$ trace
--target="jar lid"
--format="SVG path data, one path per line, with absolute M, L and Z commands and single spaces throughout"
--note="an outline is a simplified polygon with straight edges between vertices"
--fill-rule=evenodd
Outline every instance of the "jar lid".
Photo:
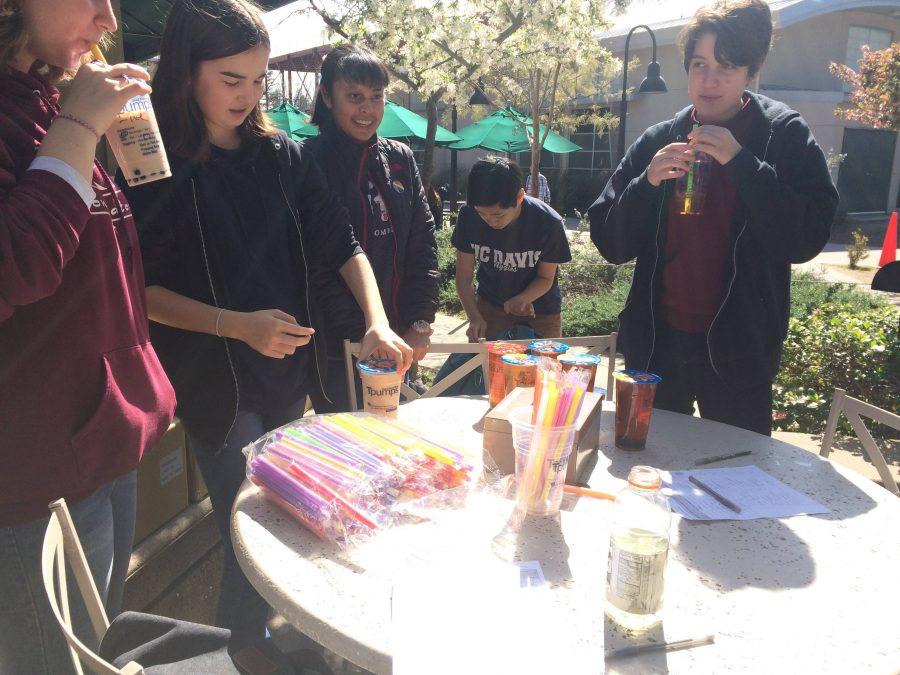
M 644 371 L 632 370 L 617 370 L 614 374 L 614 378 L 621 381 L 638 384 L 656 384 L 660 382 L 662 378 L 658 375 Z
M 589 367 L 599 365 L 601 362 L 601 356 L 590 354 L 567 354 L 559 357 L 559 362 L 563 364 L 575 366 L 584 366 Z
M 492 342 L 487 344 L 487 349 L 489 353 L 497 355 L 516 353 L 524 353 L 527 348 L 524 344 L 507 342 Z
M 529 345 L 529 349 L 534 352 L 538 352 L 544 354 L 562 354 L 569 350 L 569 346 L 560 342 L 549 340 L 534 340 Z
M 363 361 L 361 361 L 356 365 L 360 371 L 369 374 L 380 374 L 393 373 L 397 372 L 397 365 L 395 360 L 386 358 L 375 357 L 371 357 Z
M 657 490 L 661 488 L 662 484 L 662 480 L 658 470 L 649 466 L 639 465 L 631 468 L 628 477 L 628 481 L 629 485 L 645 490 Z
M 501 361 L 506 364 L 521 366 L 537 366 L 538 361 L 536 356 L 520 353 L 513 354 L 507 354 L 501 357 Z

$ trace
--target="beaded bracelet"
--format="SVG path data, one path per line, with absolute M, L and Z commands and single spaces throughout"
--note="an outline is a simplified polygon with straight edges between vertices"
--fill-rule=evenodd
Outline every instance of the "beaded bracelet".
M 98 144 L 102 137 L 96 130 L 94 127 L 87 122 L 69 113 L 60 113 L 57 117 L 57 119 L 64 119 L 80 125 L 92 133 L 96 137 Z

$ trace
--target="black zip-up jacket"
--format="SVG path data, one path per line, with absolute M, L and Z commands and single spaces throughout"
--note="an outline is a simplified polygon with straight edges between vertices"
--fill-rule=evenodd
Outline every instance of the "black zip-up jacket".
M 262 222 L 264 209 L 271 219 L 289 218 L 290 239 L 295 248 L 299 277 L 305 279 L 306 294 L 304 301 L 311 326 L 317 330 L 312 341 L 314 356 L 309 362 L 316 372 L 316 386 L 321 386 L 327 355 L 322 334 L 322 308 L 311 291 L 309 272 L 311 258 L 316 258 L 322 266 L 336 270 L 361 250 L 353 237 L 347 212 L 327 185 L 324 176 L 311 154 L 281 132 L 260 142 L 262 146 L 253 165 L 261 181 L 273 181 L 262 189 L 264 201 L 267 194 L 271 203 L 260 204 Z M 205 222 L 198 199 L 202 170 L 201 166 L 172 158 L 173 178 L 126 190 L 138 227 L 147 286 L 158 285 L 204 303 L 223 308 L 231 307 L 221 265 L 212 242 L 215 223 Z M 231 340 L 202 333 L 181 330 L 151 322 L 151 338 L 178 396 L 177 413 L 190 433 L 220 447 L 225 444 L 240 405 L 240 390 Z
M 392 329 L 401 336 L 417 320 L 433 322 L 438 303 L 439 283 L 434 223 L 411 150 L 405 144 L 375 136 L 368 145 L 359 145 L 331 124 L 326 124 L 320 136 L 305 141 L 304 145 L 313 153 L 323 170 L 330 186 L 336 191 L 349 211 L 355 237 L 361 244 L 367 240 L 368 208 L 360 183 L 363 173 L 368 169 L 385 201 L 393 224 L 392 253 L 365 246 Z M 327 307 L 326 325 L 329 349 L 333 355 L 342 354 L 343 339 L 359 340 L 365 332 L 363 315 L 345 283 L 331 271 L 313 262 L 313 288 L 323 307 Z
M 734 208 L 731 254 L 727 259 L 725 296 L 706 336 L 712 368 L 728 383 L 738 388 L 773 382 L 778 370 L 789 318 L 791 264 L 805 262 L 816 256 L 827 242 L 839 197 L 829 175 L 825 157 L 800 114 L 781 103 L 749 92 L 752 121 L 744 148 L 726 165 L 737 188 L 740 208 Z M 654 154 L 669 143 L 686 142 L 691 127 L 690 106 L 669 120 L 650 127 L 629 149 L 596 202 L 590 207 L 591 239 L 605 258 L 616 265 L 636 259 L 634 276 L 625 306 L 619 316 L 620 344 L 629 368 L 647 368 L 653 355 L 657 326 L 661 320 L 660 298 L 667 230 L 666 223 L 672 180 L 653 188 L 645 173 Z

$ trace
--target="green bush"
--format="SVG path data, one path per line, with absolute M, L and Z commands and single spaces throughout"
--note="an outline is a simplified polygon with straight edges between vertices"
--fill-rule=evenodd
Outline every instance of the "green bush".
M 619 267 L 619 272 L 611 284 L 605 287 L 602 292 L 574 297 L 564 294 L 562 316 L 562 332 L 564 336 L 574 337 L 592 335 L 604 335 L 618 330 L 618 315 L 624 305 L 631 282 L 631 267 Z
M 808 433 L 822 433 L 827 418 L 834 389 L 839 386 L 853 396 L 894 413 L 900 412 L 900 337 L 898 333 L 899 313 L 891 307 L 861 309 L 847 305 L 825 304 L 801 318 L 791 318 L 775 390 L 775 428 Z M 849 425 L 842 419 L 843 430 L 849 432 Z
M 887 306 L 887 302 L 879 296 L 874 294 L 857 290 L 850 284 L 839 284 L 824 282 L 814 275 L 808 272 L 797 272 L 792 275 L 791 290 L 791 317 L 800 318 L 807 316 L 814 310 L 826 304 L 843 306 L 856 312 L 860 312 Z

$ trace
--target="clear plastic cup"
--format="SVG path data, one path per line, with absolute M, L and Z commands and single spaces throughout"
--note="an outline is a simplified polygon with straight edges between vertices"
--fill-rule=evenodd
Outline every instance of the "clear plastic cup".
M 687 173 L 677 178 L 675 184 L 675 192 L 680 214 L 685 215 L 702 215 L 709 188 L 709 183 L 713 160 L 711 156 L 703 152 L 698 151 Z
M 628 450 L 642 450 L 645 446 L 652 410 L 656 387 L 661 380 L 660 376 L 648 372 L 632 370 L 619 370 L 614 373 L 616 384 L 615 443 L 616 447 Z
M 170 177 L 171 171 L 156 118 L 149 95 L 144 94 L 131 99 L 116 116 L 106 135 L 111 148 L 129 186 L 135 186 Z
M 402 377 L 394 360 L 381 358 L 370 358 L 356 363 L 361 378 L 363 403 L 365 412 L 396 419 L 399 403 Z
M 533 407 L 525 406 L 514 410 L 509 414 L 516 457 L 515 469 L 517 502 L 525 506 L 529 514 L 546 516 L 558 513 L 563 495 L 563 489 L 569 459 L 574 443 L 576 426 L 536 426 L 531 423 Z
M 505 395 L 508 395 L 511 391 L 517 387 L 530 387 L 535 386 L 536 371 L 538 362 L 537 357 L 527 354 L 507 354 L 501 357 L 501 361 L 503 368 L 503 372 L 505 391 Z
M 586 370 L 590 372 L 590 377 L 588 384 L 587 391 L 593 392 L 598 367 L 601 363 L 601 357 L 593 354 L 575 354 L 573 355 L 563 354 L 558 359 L 565 373 L 573 368 L 578 368 Z
M 524 353 L 527 348 L 524 344 L 505 342 L 493 342 L 487 344 L 489 379 L 489 406 L 494 407 L 502 401 L 506 394 L 503 366 L 501 358 L 505 354 Z

